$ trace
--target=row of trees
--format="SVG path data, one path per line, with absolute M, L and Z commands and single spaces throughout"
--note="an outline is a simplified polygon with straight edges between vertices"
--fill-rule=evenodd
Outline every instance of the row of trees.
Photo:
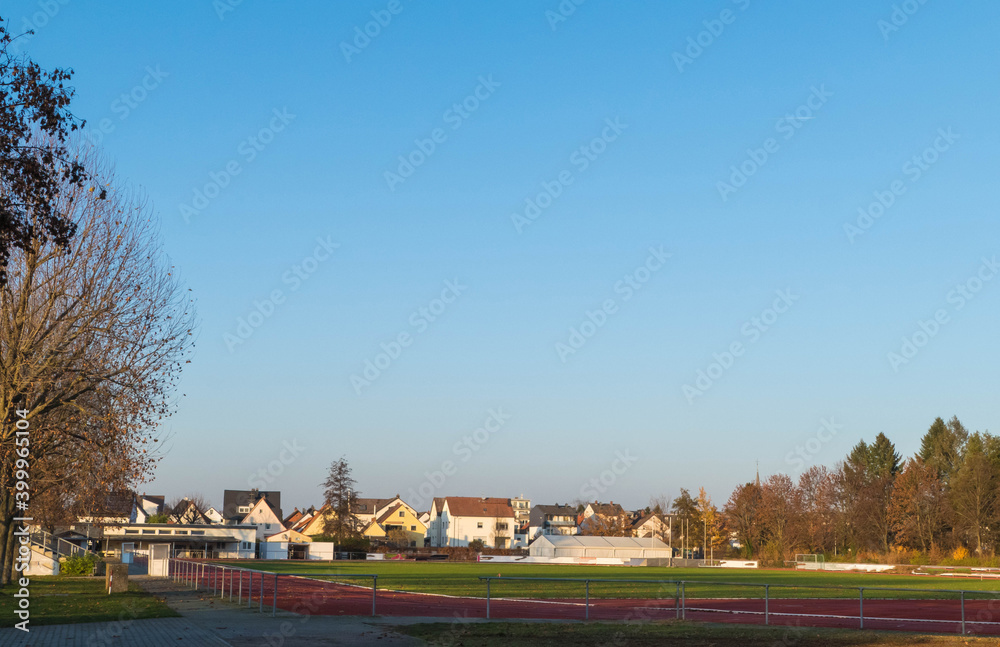
M 880 432 L 871 443 L 860 441 L 834 469 L 814 465 L 795 481 L 784 473 L 736 487 L 722 511 L 722 524 L 736 539 L 744 555 L 775 561 L 792 557 L 793 553 L 856 554 L 861 550 L 885 555 L 898 548 L 927 552 L 963 548 L 980 557 L 993 556 L 1000 533 L 1000 439 L 986 432 L 969 433 L 955 416 L 948 422 L 937 418 L 922 439 L 919 453 L 904 461 L 891 441 Z

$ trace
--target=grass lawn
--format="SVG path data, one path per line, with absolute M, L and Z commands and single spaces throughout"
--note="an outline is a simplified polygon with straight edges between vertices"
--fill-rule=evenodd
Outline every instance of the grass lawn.
M 104 578 L 32 577 L 30 587 L 30 625 L 42 625 L 139 619 L 144 618 L 173 617 L 178 615 L 162 601 L 146 593 L 132 582 L 128 593 L 109 596 L 104 589 Z M 0 627 L 10 627 L 21 620 L 13 613 L 17 607 L 17 599 L 13 597 L 18 587 L 8 586 L 0 589 Z
M 571 578 L 601 578 L 683 580 L 700 582 L 686 585 L 686 597 L 763 597 L 762 587 L 729 586 L 725 583 L 792 585 L 796 588 L 771 587 L 770 595 L 775 598 L 857 598 L 859 586 L 981 591 L 981 594 L 967 595 L 967 600 L 1000 595 L 1000 582 L 893 574 L 821 573 L 810 571 L 740 569 L 679 569 L 656 567 L 579 566 L 561 565 L 384 561 L 359 562 L 233 561 L 226 564 L 279 573 L 342 574 L 377 574 L 380 589 L 485 597 L 485 584 L 477 579 L 481 576 Z M 553 598 L 579 598 L 583 596 L 583 584 L 578 582 L 504 582 L 493 580 L 490 594 L 498 597 Z M 591 583 L 590 594 L 596 598 L 672 598 L 676 589 L 674 585 L 614 583 Z M 957 594 L 866 591 L 866 598 L 957 598 Z M 818 586 L 842 586 L 856 588 L 834 589 L 811 588 Z M 367 585 L 365 580 L 352 579 L 343 581 Z
M 629 647 L 711 646 L 716 647 L 773 647 L 777 645 L 793 645 L 797 647 L 845 646 L 898 647 L 917 645 L 929 647 L 967 645 L 996 645 L 996 639 L 840 630 L 764 627 L 709 624 L 692 624 L 679 622 L 640 625 L 536 623 L 478 623 L 462 624 L 446 623 L 420 624 L 394 627 L 396 631 L 439 645 L 462 645 L 466 647 L 497 647 L 515 645 L 561 647 L 568 644 L 578 647 L 625 645 Z

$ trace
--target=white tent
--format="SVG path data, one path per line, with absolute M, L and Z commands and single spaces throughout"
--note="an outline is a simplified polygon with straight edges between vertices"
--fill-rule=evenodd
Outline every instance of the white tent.
M 671 549 L 661 540 L 650 538 L 607 537 L 571 535 L 544 535 L 535 539 L 529 547 L 529 553 L 531 557 L 558 558 L 613 558 L 627 560 L 635 558 L 642 559 L 665 559 L 671 557 Z

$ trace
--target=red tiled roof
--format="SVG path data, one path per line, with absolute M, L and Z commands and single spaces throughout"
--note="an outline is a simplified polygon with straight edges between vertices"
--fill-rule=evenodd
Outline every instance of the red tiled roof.
M 497 498 L 455 497 L 447 497 L 446 499 L 449 511 L 452 516 L 481 517 L 513 517 L 514 513 L 508 498 Z

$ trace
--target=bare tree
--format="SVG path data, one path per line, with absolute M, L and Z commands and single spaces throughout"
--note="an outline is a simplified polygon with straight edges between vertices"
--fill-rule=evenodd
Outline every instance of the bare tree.
M 25 247 L 12 250 L 6 283 L 0 287 L 0 529 L 1 583 L 9 582 L 14 560 L 13 519 L 24 500 L 15 492 L 18 471 L 15 423 L 21 418 L 29 424 L 30 456 L 29 482 L 57 484 L 66 489 L 85 481 L 87 493 L 120 491 L 141 482 L 157 460 L 155 429 L 174 410 L 173 389 L 192 344 L 193 311 L 160 247 L 156 221 L 141 196 L 122 186 L 92 148 L 79 148 L 75 159 L 94 171 L 100 182 L 88 188 L 66 179 L 53 207 L 72 221 L 76 234 L 66 249 L 55 241 L 35 238 Z M 49 211 L 29 214 L 39 226 Z

